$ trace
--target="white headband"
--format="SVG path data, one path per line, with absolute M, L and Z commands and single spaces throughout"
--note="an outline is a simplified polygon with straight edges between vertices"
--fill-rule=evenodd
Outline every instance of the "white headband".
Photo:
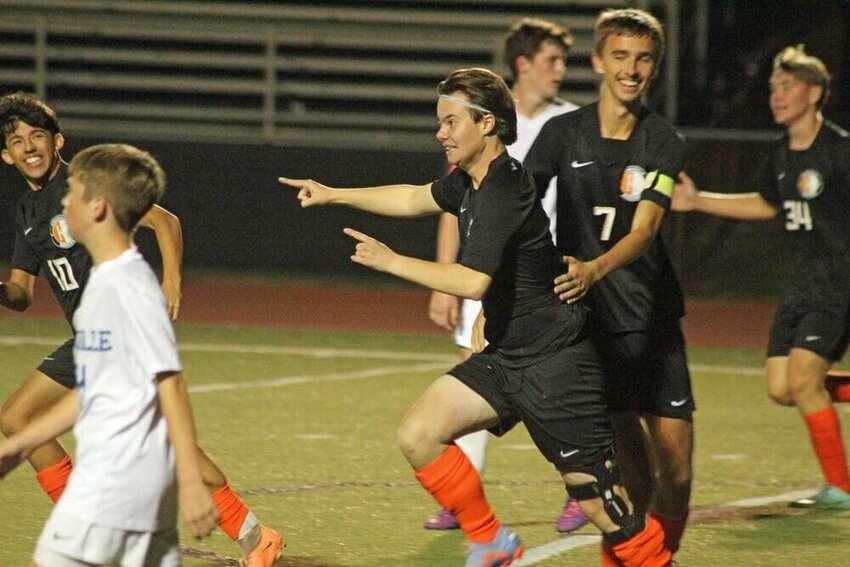
M 471 108 L 477 110 L 486 114 L 494 114 L 493 112 L 479 105 L 460 98 L 445 94 L 440 94 L 439 98 L 451 101 L 466 107 Z

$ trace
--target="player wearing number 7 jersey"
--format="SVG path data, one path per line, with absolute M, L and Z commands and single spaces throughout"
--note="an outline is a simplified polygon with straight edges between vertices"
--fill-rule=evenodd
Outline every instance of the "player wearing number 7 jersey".
M 67 319 L 71 322 L 87 283 L 92 264 L 89 253 L 69 235 L 61 201 L 66 191 L 67 164 L 62 161 L 59 153 L 65 142 L 55 112 L 35 97 L 24 93 L 15 93 L 0 97 L 0 127 L 3 131 L 4 145 L 1 156 L 5 163 L 16 168 L 27 183 L 29 190 L 21 196 L 16 208 L 16 237 L 9 279 L 0 284 L 0 305 L 19 311 L 25 311 L 33 301 L 36 276 L 44 273 Z M 230 487 L 224 474 L 199 447 L 198 454 L 204 482 L 210 490 L 220 516 L 219 526 L 241 548 L 250 567 L 269 567 L 279 558 L 284 543 L 279 533 L 261 524 Z M 3 405 L 0 411 L 0 428 L 6 437 L 17 433 L 35 418 L 57 403 L 76 383 L 73 349 L 74 339 L 70 339 L 48 356 Z M 155 231 L 163 263 L 162 287 L 170 318 L 176 319 L 180 305 L 182 238 L 179 219 L 155 204 L 137 224 Z M 71 458 L 57 440 L 52 440 L 29 453 L 27 457 L 44 492 L 55 502 L 64 491 L 72 470 Z
M 850 483 L 845 448 L 833 401 L 849 401 L 846 384 L 832 390 L 829 383 L 847 378 L 829 374 L 830 366 L 844 355 L 850 340 L 850 135 L 825 119 L 820 112 L 829 94 L 830 76 L 822 61 L 805 53 L 802 46 L 786 48 L 775 57 L 770 83 L 770 107 L 775 122 L 785 128 L 785 134 L 774 141 L 757 193 L 722 194 L 697 191 L 691 179 L 684 174 L 674 196 L 674 210 L 692 210 L 741 219 L 766 219 L 784 215 L 786 284 L 770 330 L 766 367 L 768 395 L 780 405 L 795 406 L 801 412 L 826 483 L 824 489 L 814 498 L 792 503 L 797 506 L 850 509 Z
M 523 162 L 539 191 L 544 190 L 553 177 L 557 177 L 556 246 L 567 257 L 568 271 L 557 278 L 555 290 L 562 300 L 572 303 L 586 296 L 590 304 L 593 338 L 604 365 L 607 401 L 615 432 L 615 444 L 625 485 L 639 510 L 648 512 L 663 525 L 668 550 L 677 552 L 688 514 L 692 469 L 694 403 L 679 320 L 684 312 L 683 296 L 659 231 L 670 202 L 676 176 L 684 165 L 685 143 L 669 123 L 642 104 L 642 96 L 657 73 L 664 46 L 663 28 L 651 14 L 640 10 L 622 9 L 602 11 L 594 25 L 593 69 L 601 78 L 599 101 L 547 121 Z M 645 441 L 640 420 L 645 420 L 650 437 Z M 649 455 L 657 455 L 655 471 Z

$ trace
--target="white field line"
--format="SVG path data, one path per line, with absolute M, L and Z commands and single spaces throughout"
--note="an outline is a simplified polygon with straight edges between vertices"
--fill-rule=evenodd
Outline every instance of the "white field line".
M 309 383 L 355 380 L 406 373 L 420 373 L 440 371 L 444 371 L 448 369 L 446 364 L 442 362 L 436 363 L 426 363 L 415 365 L 406 365 L 378 367 L 355 371 L 336 373 L 325 373 L 313 375 L 287 376 L 273 379 L 244 382 L 228 382 L 189 386 L 189 392 L 194 395 L 212 392 L 230 390 L 239 390 L 255 388 L 270 388 Z
M 601 539 L 600 535 L 575 535 L 562 538 L 543 545 L 528 549 L 521 560 L 516 563 L 517 567 L 527 567 L 578 548 L 594 544 L 598 545 Z M 716 508 L 731 507 L 745 508 L 762 506 L 784 501 L 788 502 L 810 496 L 815 493 L 816 489 L 791 492 L 771 496 L 733 501 L 725 504 L 721 504 Z

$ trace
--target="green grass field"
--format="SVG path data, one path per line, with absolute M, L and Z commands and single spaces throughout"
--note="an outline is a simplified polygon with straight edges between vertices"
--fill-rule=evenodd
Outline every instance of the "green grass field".
M 179 324 L 178 335 L 202 445 L 219 464 L 259 518 L 282 531 L 289 544 L 280 566 L 438 566 L 463 564 L 464 544 L 461 534 L 427 532 L 420 523 L 438 507 L 415 482 L 409 468 L 394 443 L 394 430 L 408 406 L 455 358 L 448 337 L 210 327 Z M 763 392 L 761 350 L 690 348 L 690 358 L 699 410 L 696 414 L 696 466 L 692 520 L 677 559 L 682 566 L 844 566 L 850 512 L 817 512 L 787 508 L 785 494 L 818 489 L 820 474 L 797 412 L 773 405 Z M 517 529 L 527 545 L 525 565 L 558 566 L 598 565 L 598 546 L 589 527 L 572 536 L 559 536 L 552 527 L 565 495 L 555 472 L 534 449 L 524 429 L 491 441 L 485 478 L 486 493 L 502 521 Z M 5 527 L 0 538 L 0 566 L 26 565 L 51 506 L 24 465 L 0 484 L 0 515 Z M 0 398 L 5 399 L 40 360 L 68 335 L 62 320 L 0 319 Z M 237 547 L 219 532 L 202 542 L 186 541 L 185 566 L 235 565 Z

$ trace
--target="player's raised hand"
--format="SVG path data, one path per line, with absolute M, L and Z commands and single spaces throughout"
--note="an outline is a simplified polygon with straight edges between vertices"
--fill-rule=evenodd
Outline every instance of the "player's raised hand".
M 677 182 L 675 186 L 671 202 L 671 210 L 683 212 L 689 211 L 694 208 L 694 203 L 698 190 L 692 178 L 683 171 L 679 173 Z
M 386 271 L 389 265 L 395 256 L 395 253 L 385 245 L 372 237 L 350 228 L 345 228 L 344 233 L 357 241 L 355 252 L 351 257 L 352 261 L 379 271 Z
M 307 207 L 317 205 L 324 205 L 329 203 L 331 190 L 330 188 L 311 179 L 292 179 L 279 176 L 278 181 L 282 184 L 289 185 L 295 187 L 298 191 L 297 197 L 300 202 L 302 207 Z

